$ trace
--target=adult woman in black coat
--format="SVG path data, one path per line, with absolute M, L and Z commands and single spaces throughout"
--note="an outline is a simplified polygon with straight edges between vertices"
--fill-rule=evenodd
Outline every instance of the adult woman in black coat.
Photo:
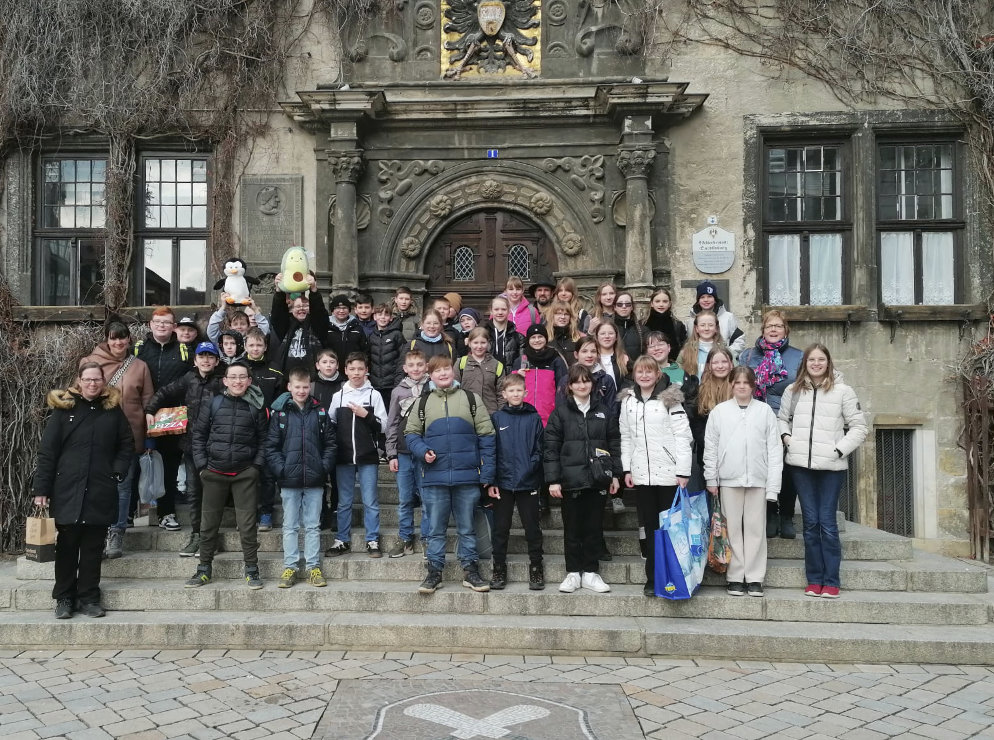
M 121 391 L 107 386 L 99 363 L 85 362 L 80 365 L 77 382 L 68 389 L 49 392 L 47 402 L 53 410 L 43 433 L 33 487 L 34 503 L 39 506 L 50 506 L 58 530 L 53 597 L 56 601 L 56 618 L 70 618 L 75 610 L 87 616 L 102 617 L 106 613 L 100 604 L 101 555 L 109 526 L 118 520 L 118 484 L 127 474 L 134 455 L 132 430 L 120 405 Z
M 577 364 L 569 372 L 567 380 L 567 400 L 555 407 L 546 425 L 544 445 L 544 468 L 550 496 L 562 499 L 563 524 L 567 575 L 558 590 L 570 594 L 581 587 L 601 593 L 611 590 L 598 574 L 598 560 L 603 540 L 602 517 L 604 488 L 608 488 L 612 494 L 618 490 L 621 471 L 619 428 L 608 409 L 591 396 L 593 385 L 592 375 L 587 367 Z M 611 456 L 601 459 L 613 474 L 610 483 L 594 481 L 591 460 L 599 455 L 598 450 L 605 451 Z

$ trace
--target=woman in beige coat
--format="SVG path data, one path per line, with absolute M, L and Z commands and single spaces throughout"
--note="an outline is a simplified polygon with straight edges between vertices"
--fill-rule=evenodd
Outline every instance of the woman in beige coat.
M 839 496 L 848 466 L 847 458 L 866 439 L 867 427 L 856 393 L 836 376 L 828 349 L 823 344 L 813 344 L 805 350 L 796 379 L 783 396 L 778 416 L 781 438 L 787 449 L 785 462 L 795 484 L 801 504 L 805 552 L 805 566 L 808 585 L 804 594 L 815 597 L 838 598 L 840 585 L 841 546 L 836 517 Z
M 128 327 L 120 320 L 110 319 L 105 328 L 105 340 L 96 346 L 91 354 L 84 358 L 81 363 L 94 362 L 99 365 L 107 387 L 117 389 L 121 395 L 121 407 L 129 423 L 135 443 L 135 455 L 126 477 L 118 485 L 118 495 L 119 501 L 117 522 L 109 529 L 104 555 L 108 558 L 117 558 L 123 556 L 123 538 L 126 528 L 132 493 L 133 481 L 138 465 L 138 456 L 144 451 L 146 432 L 146 423 L 144 407 L 152 397 L 154 391 L 150 371 L 146 363 L 131 353 L 131 336 Z

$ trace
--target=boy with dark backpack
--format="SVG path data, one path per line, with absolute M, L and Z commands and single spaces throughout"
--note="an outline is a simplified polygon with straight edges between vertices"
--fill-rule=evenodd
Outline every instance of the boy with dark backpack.
M 320 519 L 324 480 L 333 472 L 337 447 L 335 425 L 319 401 L 310 394 L 310 373 L 301 366 L 290 370 L 287 386 L 289 393 L 281 395 L 273 404 L 266 447 L 266 460 L 271 473 L 280 485 L 284 516 L 283 525 L 284 569 L 278 584 L 280 588 L 289 588 L 297 581 L 300 556 L 298 530 L 304 528 L 304 554 L 307 579 L 312 586 L 321 587 L 327 585 L 321 569 Z

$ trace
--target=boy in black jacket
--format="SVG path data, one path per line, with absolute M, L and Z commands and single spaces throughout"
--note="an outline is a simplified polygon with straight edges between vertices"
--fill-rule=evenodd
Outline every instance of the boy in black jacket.
M 266 458 L 269 471 L 280 485 L 284 516 L 283 527 L 284 568 L 279 584 L 279 588 L 289 588 L 297 581 L 300 556 L 298 529 L 304 528 L 304 556 L 308 582 L 315 587 L 327 586 L 321 568 L 320 519 L 324 480 L 333 472 L 337 447 L 335 425 L 319 402 L 310 393 L 310 373 L 299 366 L 290 371 L 288 384 L 289 396 L 281 395 L 273 406 L 266 448 Z
M 508 538 L 514 509 L 516 504 L 525 532 L 530 561 L 529 574 L 529 589 L 544 590 L 542 533 L 539 522 L 539 489 L 543 481 L 542 467 L 543 453 L 543 424 L 535 408 L 524 401 L 525 381 L 521 375 L 512 374 L 503 378 L 501 385 L 502 395 L 507 405 L 493 414 L 492 419 L 496 435 L 497 472 L 496 485 L 488 487 L 488 495 L 494 499 L 493 574 L 490 587 L 496 590 L 505 588 L 507 580 L 506 555 Z
M 278 395 L 285 387 L 284 374 L 271 366 L 266 356 L 267 348 L 266 336 L 257 326 L 248 331 L 244 340 L 245 355 L 244 362 L 250 369 L 253 384 L 262 391 L 264 408 L 268 410 Z M 259 494 L 258 531 L 271 531 L 273 524 L 273 515 L 276 492 L 276 481 L 265 466 L 261 472 Z
M 351 353 L 359 352 L 368 356 L 369 345 L 366 333 L 357 317 L 351 315 L 352 303 L 344 293 L 332 297 L 330 304 L 331 314 L 327 339 L 327 345 L 334 350 L 339 358 L 347 358 Z
M 385 407 L 389 408 L 392 391 L 404 377 L 402 358 L 406 348 L 399 318 L 394 318 L 388 304 L 379 304 L 373 310 L 374 327 L 368 336 L 370 361 L 369 379 L 374 388 L 381 394 Z

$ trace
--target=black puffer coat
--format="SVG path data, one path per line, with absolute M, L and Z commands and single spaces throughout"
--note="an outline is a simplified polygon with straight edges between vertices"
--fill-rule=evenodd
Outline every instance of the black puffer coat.
M 579 409 L 571 396 L 563 403 L 557 404 L 546 425 L 544 444 L 544 460 L 545 480 L 549 485 L 559 483 L 564 491 L 593 488 L 589 462 L 596 448 L 608 451 L 611 456 L 611 465 L 616 478 L 622 475 L 619 425 L 606 406 L 591 397 L 591 406 L 585 415 Z
M 309 396 L 302 409 L 287 395 L 273 407 L 266 446 L 266 461 L 270 471 L 282 487 L 290 488 L 321 487 L 334 469 L 337 448 L 335 424 L 317 399 Z
M 340 368 L 345 369 L 349 355 L 356 352 L 362 353 L 368 357 L 369 347 L 367 336 L 359 320 L 353 315 L 344 325 L 339 326 L 330 320 L 326 345 L 335 351 L 339 359 Z
M 404 376 L 403 365 L 403 356 L 406 352 L 406 344 L 403 337 L 400 318 L 394 318 L 384 329 L 374 328 L 368 337 L 370 362 L 369 373 L 369 379 L 374 388 L 381 389 L 392 389 L 397 386 Z
M 149 332 L 145 339 L 136 343 L 134 350 L 135 356 L 144 361 L 148 367 L 152 378 L 153 388 L 158 389 L 182 377 L 194 366 L 194 353 L 189 346 L 174 339 L 164 345 L 157 342 Z
M 222 473 L 234 474 L 247 469 L 253 465 L 261 468 L 265 461 L 265 444 L 268 433 L 267 416 L 261 402 L 261 391 L 255 386 L 250 386 L 242 397 L 229 396 L 227 392 L 202 405 L 193 429 L 192 454 L 195 467 L 199 471 L 207 469 Z
M 158 390 L 149 401 L 144 410 L 146 414 L 154 414 L 161 409 L 183 405 L 187 406 L 188 430 L 192 429 L 192 424 L 196 421 L 201 407 L 216 395 L 222 392 L 224 388 L 221 381 L 221 374 L 217 369 L 204 377 L 195 369 L 181 378 Z M 182 434 L 180 439 L 183 450 L 189 452 L 192 434 Z
M 621 337 L 624 348 L 629 360 L 629 371 L 633 365 L 635 360 L 644 353 L 644 335 L 648 333 L 642 325 L 632 316 L 624 318 L 615 315 L 613 321 Z
M 45 427 L 39 451 L 33 486 L 33 495 L 49 497 L 52 515 L 60 526 L 81 523 L 109 527 L 118 519 L 118 485 L 115 475 L 123 479 L 130 467 L 135 453 L 131 428 L 120 406 L 120 390 L 108 387 L 103 394 L 92 401 L 85 400 L 76 389 L 53 391 L 48 394 L 47 403 L 53 411 Z
M 282 372 L 271 366 L 268 360 L 264 358 L 253 360 L 246 357 L 241 361 L 249 368 L 253 383 L 262 391 L 264 405 L 268 407 L 281 394 L 286 390 L 287 383 Z
M 483 325 L 487 330 L 490 336 L 490 353 L 508 368 L 512 366 L 521 353 L 523 338 L 517 331 L 513 322 L 508 322 L 506 331 L 499 333 L 493 324 L 488 321 Z

